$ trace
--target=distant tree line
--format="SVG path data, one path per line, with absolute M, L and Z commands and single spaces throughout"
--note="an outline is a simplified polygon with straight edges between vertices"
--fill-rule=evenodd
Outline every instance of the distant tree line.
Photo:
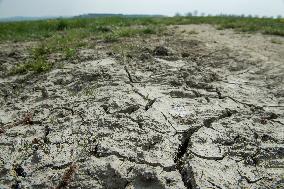
M 194 12 L 189 12 L 183 15 L 180 13 L 176 13 L 175 15 L 176 17 L 187 16 L 187 17 L 198 16 L 204 17 L 205 16 L 216 16 L 227 17 L 231 17 L 248 18 L 274 18 L 273 16 L 269 17 L 265 16 L 253 15 L 251 14 L 247 15 L 243 14 L 239 15 L 233 14 L 224 14 L 222 13 L 214 15 L 210 14 L 205 14 L 207 13 L 202 12 L 199 14 L 197 10 L 192 11 Z M 282 15 L 277 15 L 276 19 L 277 18 L 279 19 L 282 18 Z

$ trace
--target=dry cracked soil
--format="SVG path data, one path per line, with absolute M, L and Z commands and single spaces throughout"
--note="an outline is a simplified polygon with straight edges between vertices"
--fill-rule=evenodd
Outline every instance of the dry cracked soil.
M 230 30 L 217 30 L 208 25 L 170 26 L 167 35 L 133 39 L 127 38 L 115 48 L 111 48 L 114 44 L 97 41 L 94 48 L 80 49 L 78 59 L 67 62 L 47 73 L 10 76 L 3 76 L 4 70 L 28 56 L 23 52 L 33 46 L 33 42 L 4 43 L 0 45 L 1 76 L 0 85 L 0 188 L 45 188 L 148 189 L 177 189 L 214 188 L 218 189 L 233 188 L 283 188 L 284 176 L 284 48 L 284 38 L 269 35 L 238 33 Z M 271 42 L 272 38 L 282 42 L 276 44 Z M 126 51 L 124 46 L 130 45 Z

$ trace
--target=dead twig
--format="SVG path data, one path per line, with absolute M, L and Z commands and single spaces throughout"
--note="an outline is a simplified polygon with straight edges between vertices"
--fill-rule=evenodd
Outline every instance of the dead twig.
M 70 183 L 76 172 L 78 168 L 78 166 L 74 163 L 72 163 L 69 168 L 64 174 L 61 181 L 57 187 L 55 188 L 58 189 L 62 189 L 67 187 Z

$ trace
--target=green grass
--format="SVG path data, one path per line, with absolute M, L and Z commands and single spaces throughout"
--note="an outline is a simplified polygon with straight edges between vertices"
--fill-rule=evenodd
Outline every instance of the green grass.
M 94 34 L 98 34 L 102 33 L 111 32 L 113 28 L 124 27 L 135 25 L 147 25 L 154 24 L 152 19 L 140 18 L 141 19 L 114 17 L 107 18 L 87 19 L 56 19 L 52 20 L 30 21 L 16 22 L 4 23 L 0 23 L 0 41 L 18 41 L 41 40 L 47 38 L 59 33 L 69 32 L 70 30 L 79 29 L 80 31 L 84 30 L 84 33 L 88 33 L 89 35 Z
M 157 32 L 158 32 L 160 28 L 152 26 L 147 26 L 149 27 L 144 27 L 140 28 L 142 27 L 137 28 L 133 27 L 123 27 L 117 30 L 115 33 L 118 37 L 130 37 L 141 36 L 151 34 L 157 34 Z
M 96 26 L 92 26 L 85 28 L 86 24 L 79 24 L 79 22 L 73 23 L 72 20 L 59 20 L 56 25 L 51 27 L 54 31 L 54 34 L 50 35 L 49 37 L 43 38 L 39 41 L 38 45 L 30 50 L 31 60 L 29 63 L 24 63 L 12 69 L 10 75 L 19 74 L 24 74 L 30 71 L 37 73 L 47 71 L 52 67 L 47 63 L 46 63 L 50 56 L 55 53 L 60 54 L 62 60 L 69 60 L 74 58 L 77 54 L 78 49 L 87 45 L 86 40 L 90 37 L 94 37 L 98 39 L 101 39 L 105 42 L 110 43 L 117 42 L 120 38 L 140 36 L 145 35 L 154 34 L 158 31 L 159 27 L 149 26 L 130 27 L 124 26 L 104 26 L 100 25 Z M 83 23 L 88 23 L 83 20 L 82 19 Z
M 53 65 L 47 62 L 49 58 L 53 53 L 60 54 L 61 60 L 69 60 L 75 58 L 79 49 L 88 45 L 89 38 L 100 40 L 109 43 L 114 43 L 123 42 L 122 38 L 137 37 L 144 37 L 148 35 L 162 35 L 166 34 L 165 27 L 171 25 L 204 24 L 210 24 L 216 26 L 217 29 L 233 29 L 239 32 L 259 32 L 265 34 L 284 36 L 284 19 L 258 18 L 224 17 L 158 17 L 136 18 L 114 17 L 105 17 L 107 18 L 85 19 L 59 19 L 35 21 L 29 21 L 5 23 L 0 23 L 0 42 L 5 42 L 9 41 L 13 42 L 22 41 L 38 41 L 38 45 L 30 50 L 29 62 L 22 63 L 11 70 L 10 74 L 23 74 L 29 72 L 39 73 L 51 70 Z M 197 31 L 190 31 L 189 34 L 197 34 Z M 271 43 L 278 43 L 273 41 Z
M 76 56 L 76 51 L 77 53 L 78 48 L 85 46 L 87 44 L 81 39 L 83 39 L 87 36 L 85 32 L 79 29 L 70 29 L 68 32 L 64 33 L 56 33 L 52 36 L 46 39 L 44 39 L 39 43 L 37 47 L 33 48 L 31 53 L 34 59 L 36 59 L 40 57 L 43 58 L 47 58 L 49 54 L 55 53 L 59 53 L 63 55 L 65 59 L 71 59 Z
M 29 72 L 38 73 L 46 72 L 52 69 L 52 64 L 47 62 L 45 59 L 40 58 L 38 59 L 32 60 L 26 63 L 23 63 L 16 66 L 10 70 L 9 76 L 10 75 L 25 74 Z
M 104 34 L 106 35 L 102 35 L 102 40 L 103 38 L 104 42 L 110 43 L 118 41 L 118 36 L 115 34 Z
M 220 29 L 224 29 L 231 28 L 239 31 L 250 32 L 260 32 L 266 34 L 270 34 L 284 36 L 284 19 L 258 18 L 225 17 L 165 17 L 159 18 L 155 17 L 151 18 L 134 18 L 112 17 L 106 17 L 108 18 L 84 19 L 60 19 L 36 21 L 13 22 L 9 23 L 0 23 L 0 41 L 17 41 L 40 40 L 48 38 L 55 34 L 78 30 L 82 31 L 86 34 L 91 35 L 101 35 L 101 33 L 114 33 L 121 28 L 132 26 L 144 26 L 149 28 L 144 29 L 142 33 L 147 34 L 155 34 L 154 26 L 157 27 L 171 25 L 198 24 L 210 24 L 215 25 Z M 138 33 L 136 31 L 121 31 L 121 36 L 132 36 Z

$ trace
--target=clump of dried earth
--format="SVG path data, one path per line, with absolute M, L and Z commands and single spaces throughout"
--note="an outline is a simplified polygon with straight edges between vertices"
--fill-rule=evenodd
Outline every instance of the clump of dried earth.
M 284 61 L 284 38 L 269 35 L 236 33 L 230 30 L 217 30 L 208 25 L 170 26 L 166 35 L 141 38 L 129 38 L 115 44 L 98 41 L 93 49 L 81 49 L 77 61 L 69 61 L 47 73 L 4 76 L 4 72 L 27 56 L 24 52 L 35 43 L 2 43 L 0 48 L 1 64 L 0 95 L 0 124 L 1 128 L 0 141 L 0 188 L 105 188 L 112 189 L 175 188 L 283 188 L 284 160 Z M 271 43 L 272 39 L 282 41 L 282 44 Z

